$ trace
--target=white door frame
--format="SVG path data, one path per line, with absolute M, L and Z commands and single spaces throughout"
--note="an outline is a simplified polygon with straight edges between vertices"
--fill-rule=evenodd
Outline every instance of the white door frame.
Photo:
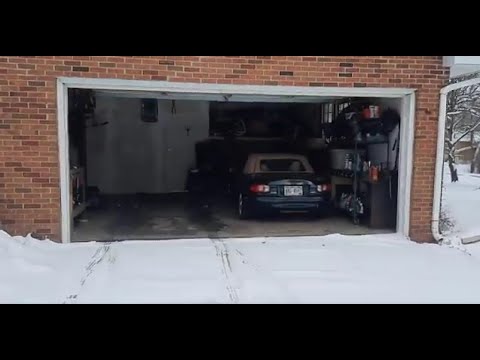
M 401 132 L 400 137 L 400 144 L 407 144 L 400 147 L 399 162 L 399 200 L 397 210 L 397 233 L 407 236 L 409 235 L 410 214 L 410 199 L 412 179 L 414 134 L 415 124 L 415 90 L 406 88 L 367 88 L 320 87 L 243 85 L 192 83 L 112 79 L 86 78 L 74 78 L 62 77 L 57 79 L 57 106 L 61 204 L 61 237 L 63 243 L 71 243 L 71 212 L 69 154 L 68 121 L 68 88 L 74 88 L 113 91 L 159 92 L 163 94 L 180 95 L 214 96 L 219 95 L 228 98 L 232 96 L 261 96 L 279 99 L 300 96 L 305 100 L 329 97 L 371 97 L 398 98 L 403 100 Z

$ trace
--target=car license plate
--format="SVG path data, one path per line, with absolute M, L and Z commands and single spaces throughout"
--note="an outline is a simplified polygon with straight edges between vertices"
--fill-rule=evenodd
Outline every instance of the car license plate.
M 287 196 L 302 196 L 303 194 L 303 187 L 301 186 L 285 186 L 284 189 L 284 195 Z

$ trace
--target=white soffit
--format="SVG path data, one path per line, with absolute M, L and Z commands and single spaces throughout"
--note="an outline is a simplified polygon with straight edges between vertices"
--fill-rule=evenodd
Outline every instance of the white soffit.
M 450 68 L 450 76 L 451 78 L 469 74 L 475 72 L 480 71 L 480 56 L 443 56 L 443 65 Z

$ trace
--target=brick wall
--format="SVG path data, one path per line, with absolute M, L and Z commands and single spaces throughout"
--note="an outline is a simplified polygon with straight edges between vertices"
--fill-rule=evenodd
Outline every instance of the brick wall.
M 134 57 L 108 56 L 104 57 L 88 56 L 45 56 L 41 57 L 0 57 L 0 213 L 0 227 L 14 234 L 33 232 L 60 240 L 60 206 L 55 79 L 60 76 L 191 82 L 237 84 L 355 87 L 405 87 L 417 89 L 416 134 L 411 223 L 411 237 L 419 241 L 431 241 L 430 224 L 432 203 L 439 91 L 448 79 L 448 70 L 442 66 L 442 57 L 424 56 L 345 57 L 323 56 L 272 56 L 228 57 L 176 56 Z

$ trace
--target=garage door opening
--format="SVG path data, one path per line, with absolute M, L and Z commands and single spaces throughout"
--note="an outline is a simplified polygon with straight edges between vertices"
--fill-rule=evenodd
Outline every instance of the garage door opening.
M 72 241 L 101 241 L 154 239 L 324 235 L 333 233 L 350 234 L 388 233 L 398 231 L 400 153 L 402 149 L 401 129 L 408 115 L 403 98 L 325 96 L 304 98 L 292 96 L 282 97 L 166 94 L 161 92 L 120 91 L 71 88 L 68 92 L 68 112 L 70 196 L 70 225 Z

